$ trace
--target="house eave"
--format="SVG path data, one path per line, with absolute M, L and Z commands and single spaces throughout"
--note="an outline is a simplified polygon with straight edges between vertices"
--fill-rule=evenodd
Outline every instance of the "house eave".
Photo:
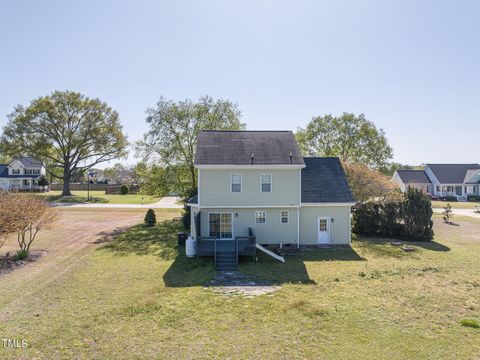
M 351 207 L 355 205 L 355 202 L 331 202 L 303 203 L 302 201 L 301 206 L 302 207 L 347 207 Z
M 305 165 L 295 164 L 270 165 L 264 164 L 266 165 L 256 164 L 250 165 L 246 164 L 240 165 L 214 165 L 198 164 L 193 166 L 197 169 L 202 169 L 221 170 L 225 170 L 232 169 L 230 170 L 249 169 L 265 169 L 276 170 L 274 169 L 284 170 L 288 169 L 292 170 L 305 168 Z

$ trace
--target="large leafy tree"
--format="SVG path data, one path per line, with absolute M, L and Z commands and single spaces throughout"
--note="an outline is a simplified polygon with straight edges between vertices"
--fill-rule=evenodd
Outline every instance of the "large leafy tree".
M 235 130 L 244 129 L 245 125 L 240 121 L 241 113 L 236 104 L 228 100 L 219 99 L 215 100 L 208 96 L 204 96 L 195 102 L 188 99 L 183 101 L 175 102 L 161 97 L 155 106 L 146 110 L 147 116 L 146 121 L 149 126 L 149 130 L 144 136 L 143 140 L 137 143 L 137 153 L 147 162 L 154 162 L 166 170 L 170 180 L 176 191 L 181 191 L 184 195 L 196 186 L 196 172 L 194 166 L 194 159 L 198 133 L 202 130 Z
M 299 128 L 296 135 L 300 148 L 304 155 L 313 156 L 338 156 L 342 161 L 350 163 L 358 163 L 373 167 L 383 167 L 393 156 L 393 151 L 388 142 L 382 129 L 377 129 L 373 122 L 367 120 L 363 114 L 357 116 L 350 113 L 344 113 L 340 116 L 336 117 L 328 115 L 313 117 L 311 121 L 307 124 L 306 128 Z
M 63 196 L 70 196 L 70 181 L 73 174 L 82 173 L 96 165 L 126 155 L 127 140 L 122 131 L 118 113 L 110 108 L 107 104 L 97 99 L 91 99 L 79 93 L 70 91 L 56 91 L 50 95 L 34 99 L 28 106 L 18 105 L 9 116 L 9 120 L 4 129 L 1 139 L 0 150 L 12 156 L 29 155 L 40 160 L 45 164 L 50 176 L 54 178 L 61 178 L 63 182 Z

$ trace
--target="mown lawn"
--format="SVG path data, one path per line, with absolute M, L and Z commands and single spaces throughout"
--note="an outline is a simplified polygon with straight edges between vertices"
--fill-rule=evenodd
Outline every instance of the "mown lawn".
M 180 228 L 178 222 L 168 220 L 153 228 L 138 225 L 111 241 L 95 245 L 71 269 L 51 279 L 48 271 L 32 280 L 50 279 L 48 285 L 33 293 L 18 284 L 26 279 L 0 277 L 0 337 L 27 338 L 30 345 L 26 350 L 0 349 L 0 358 L 143 358 L 236 358 L 413 359 L 474 359 L 480 354 L 480 329 L 462 325 L 480 322 L 480 220 L 456 217 L 457 226 L 444 224 L 435 216 L 435 242 L 411 244 L 416 251 L 406 252 L 382 239 L 360 239 L 353 241 L 353 249 L 308 251 L 302 256 L 289 256 L 283 265 L 261 255 L 257 264 L 247 261 L 241 263 L 241 271 L 274 280 L 282 288 L 275 293 L 254 298 L 230 297 L 215 294 L 203 285 L 215 275 L 210 262 L 188 259 L 176 249 L 176 233 Z M 157 218 L 164 219 L 178 215 L 157 211 Z M 17 299 L 14 307 L 2 299 L 3 295 Z
M 61 197 L 61 191 L 51 191 L 46 193 L 40 193 L 37 195 L 45 196 L 48 201 L 54 203 L 98 203 L 121 204 L 148 204 L 157 202 L 162 198 L 160 197 L 145 195 L 135 195 L 131 194 L 125 195 L 107 194 L 103 191 L 90 191 L 90 195 L 92 198 L 88 201 L 87 191 L 72 191 L 72 197 Z
M 480 208 L 480 202 L 458 202 L 438 201 L 432 201 L 432 207 L 435 208 L 442 208 L 449 204 L 451 205 L 452 209 L 473 209 L 477 206 L 479 206 Z

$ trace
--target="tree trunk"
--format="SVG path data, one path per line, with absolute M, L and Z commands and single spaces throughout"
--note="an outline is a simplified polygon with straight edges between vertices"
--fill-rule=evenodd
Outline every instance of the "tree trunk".
M 192 164 L 192 166 L 190 166 L 190 168 L 192 179 L 191 189 L 195 189 L 197 186 L 197 182 L 195 168 Z
M 64 170 L 63 183 L 63 187 L 62 196 L 70 196 L 72 195 L 70 189 L 70 172 L 68 166 L 65 166 Z

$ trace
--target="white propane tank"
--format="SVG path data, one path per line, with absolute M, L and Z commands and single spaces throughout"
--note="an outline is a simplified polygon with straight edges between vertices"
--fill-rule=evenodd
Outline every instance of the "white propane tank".
M 187 238 L 185 246 L 186 250 L 186 256 L 189 257 L 194 257 L 196 254 L 196 240 L 191 237 L 191 235 L 190 234 L 188 238 Z

